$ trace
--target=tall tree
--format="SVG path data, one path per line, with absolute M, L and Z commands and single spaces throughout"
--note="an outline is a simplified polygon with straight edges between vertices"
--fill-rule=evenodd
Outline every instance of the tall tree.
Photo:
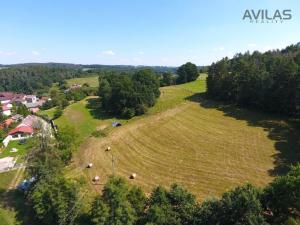
M 184 83 L 196 80 L 198 78 L 199 74 L 199 73 L 198 69 L 196 65 L 190 62 L 187 62 L 187 63 L 180 66 L 177 70 L 178 77 L 177 82 L 178 83 Z

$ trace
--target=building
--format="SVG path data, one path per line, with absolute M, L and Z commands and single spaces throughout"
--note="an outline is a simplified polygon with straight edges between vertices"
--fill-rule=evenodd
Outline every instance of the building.
M 3 104 L 5 105 L 1 105 L 1 113 L 5 116 L 11 116 L 12 112 L 11 113 L 12 105 L 10 104 Z
M 36 103 L 37 101 L 37 97 L 34 95 L 26 95 L 25 98 L 26 103 Z
M 14 93 L 10 92 L 0 92 L 0 104 L 2 105 L 6 104 L 11 103 L 12 99 L 13 101 Z
M 29 126 L 23 125 L 19 126 L 10 131 L 9 134 L 12 138 L 9 140 L 17 140 L 26 139 L 30 137 L 32 137 L 32 136 L 34 132 L 33 128 Z
M 40 103 L 38 102 L 34 102 L 30 103 L 25 103 L 25 105 L 29 111 L 33 112 L 34 113 L 35 113 L 39 111 Z

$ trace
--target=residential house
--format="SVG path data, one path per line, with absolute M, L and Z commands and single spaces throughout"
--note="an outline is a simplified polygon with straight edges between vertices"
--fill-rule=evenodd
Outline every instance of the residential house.
M 10 92 L 0 92 L 0 104 L 2 105 L 6 104 L 11 103 L 12 99 L 13 101 L 14 93 Z
M 22 121 L 17 127 L 13 129 L 9 132 L 7 137 L 3 140 L 3 143 L 4 147 L 8 147 L 7 146 L 10 141 L 16 140 L 20 140 L 29 138 L 33 136 L 34 132 L 34 130 L 39 128 L 39 124 L 40 118 L 36 116 L 32 115 L 30 115 L 25 118 Z
M 11 113 L 12 105 L 10 104 L 3 104 L 5 105 L 1 105 L 1 113 L 5 116 L 11 116 L 12 112 Z
M 26 103 L 36 103 L 38 99 L 37 98 L 35 95 L 26 95 L 25 98 Z

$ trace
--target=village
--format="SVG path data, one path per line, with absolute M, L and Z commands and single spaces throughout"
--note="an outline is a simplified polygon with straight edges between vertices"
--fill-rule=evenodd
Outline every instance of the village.
M 51 136 L 51 126 L 43 119 L 37 115 L 37 113 L 46 101 L 51 101 L 51 99 L 47 97 L 41 97 L 39 98 L 35 95 L 28 95 L 20 93 L 6 92 L 0 92 L 0 142 L 1 140 L 0 149 L 0 173 L 8 171 L 17 168 L 19 164 L 23 165 L 25 161 L 26 151 L 28 147 L 28 140 L 32 138 L 33 136 L 42 132 Z

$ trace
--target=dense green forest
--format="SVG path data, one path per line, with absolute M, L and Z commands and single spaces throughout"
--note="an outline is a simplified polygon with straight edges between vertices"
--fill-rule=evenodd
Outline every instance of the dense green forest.
M 58 82 L 62 80 L 82 76 L 83 72 L 80 70 L 68 68 L 51 67 L 43 66 L 28 66 L 24 67 L 15 67 L 3 69 L 0 70 L 0 91 L 8 91 L 28 93 L 43 93 L 48 92 L 48 90 L 52 85 L 53 83 Z
M 0 91 L 9 91 L 29 93 L 36 93 L 40 94 L 47 93 L 52 84 L 57 82 L 61 82 L 66 79 L 69 79 L 77 77 L 89 76 L 91 74 L 100 74 L 103 72 L 111 72 L 109 71 L 117 72 L 134 73 L 142 69 L 148 68 L 144 66 L 135 66 L 117 65 L 113 66 L 107 65 L 86 65 L 76 64 L 54 63 L 27 63 L 29 64 L 0 65 Z M 176 71 L 176 67 L 152 66 L 154 67 L 149 67 L 157 73 L 163 73 L 167 72 L 172 73 Z
M 269 51 L 265 53 L 261 53 L 256 51 L 251 54 L 248 52 L 244 54 L 238 54 L 231 59 L 225 58 L 211 65 L 208 71 L 207 86 L 207 92 L 209 96 L 216 99 L 230 101 L 240 105 L 254 108 L 270 112 L 279 113 L 287 115 L 299 115 L 300 107 L 300 43 L 289 46 L 283 50 Z

